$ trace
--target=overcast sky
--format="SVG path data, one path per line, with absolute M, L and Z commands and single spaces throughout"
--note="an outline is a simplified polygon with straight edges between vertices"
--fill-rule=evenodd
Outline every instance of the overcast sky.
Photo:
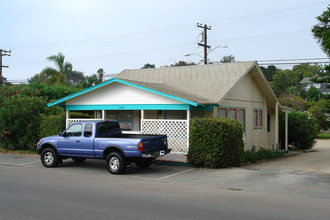
M 315 17 L 326 11 L 329 0 L 187 0 L 57 0 L 0 0 L 0 49 L 13 50 L 10 57 L 3 57 L 3 65 L 10 65 L 3 69 L 3 76 L 10 80 L 26 80 L 46 67 L 55 65 L 45 59 L 49 56 L 62 52 L 68 61 L 73 64 L 73 69 L 80 71 L 87 75 L 95 73 L 99 68 L 103 68 L 106 74 L 116 74 L 125 69 L 141 68 L 146 63 L 154 64 L 158 67 L 172 64 L 181 60 L 199 62 L 203 53 L 203 48 L 197 46 L 199 35 L 202 29 L 197 27 L 197 23 L 206 24 L 212 28 L 208 33 L 208 44 L 213 48 L 220 45 L 225 45 L 229 48 L 217 48 L 209 53 L 209 60 L 218 61 L 225 55 L 234 55 L 237 61 L 297 59 L 314 58 L 327 58 L 311 34 L 311 27 L 317 23 Z M 197 55 L 186 57 L 188 53 Z

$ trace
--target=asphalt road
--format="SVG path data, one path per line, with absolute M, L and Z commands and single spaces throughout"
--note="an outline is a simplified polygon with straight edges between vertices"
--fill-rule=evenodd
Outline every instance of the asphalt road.
M 81 164 L 77 164 L 70 160 L 66 160 L 60 167 L 47 169 L 42 166 L 37 155 L 0 154 L 0 219 L 314 219 L 330 219 L 330 141 L 319 141 L 316 147 L 318 151 L 272 161 L 245 166 L 240 168 L 222 169 L 196 169 L 188 167 L 161 165 L 153 165 L 148 169 L 140 169 L 134 166 L 128 169 L 126 174 L 118 176 L 109 174 L 105 167 L 104 161 L 98 160 L 88 160 Z

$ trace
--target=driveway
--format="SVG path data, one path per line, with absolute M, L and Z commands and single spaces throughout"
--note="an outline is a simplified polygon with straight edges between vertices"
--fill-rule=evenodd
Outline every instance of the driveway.
M 313 173 L 321 175 L 330 176 L 330 140 L 326 140 L 318 139 L 316 145 L 313 150 L 306 153 L 302 153 L 291 158 L 284 158 L 279 160 L 271 161 L 246 166 L 243 168 L 250 169 L 267 170 L 273 172 L 300 173 L 303 174 L 309 173 Z

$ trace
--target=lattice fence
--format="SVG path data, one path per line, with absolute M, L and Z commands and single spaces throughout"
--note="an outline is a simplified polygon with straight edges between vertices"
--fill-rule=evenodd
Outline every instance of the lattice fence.
M 168 138 L 168 147 L 172 149 L 172 152 L 177 153 L 188 153 L 189 139 L 189 122 L 186 120 L 153 120 L 143 119 L 142 121 L 141 119 L 142 129 L 142 133 L 145 134 L 157 134 L 164 135 L 166 134 Z
M 87 121 L 100 120 L 102 119 L 66 119 L 66 128 L 72 124 L 76 122 Z

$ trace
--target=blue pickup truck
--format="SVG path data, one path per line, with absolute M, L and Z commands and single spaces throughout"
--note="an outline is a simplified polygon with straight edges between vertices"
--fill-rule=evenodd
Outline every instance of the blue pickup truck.
M 167 139 L 166 135 L 153 135 L 131 134 L 123 134 L 117 121 L 111 120 L 105 121 L 88 121 L 75 123 L 68 127 L 64 132 L 60 132 L 59 135 L 42 138 L 37 145 L 37 149 L 41 159 L 42 164 L 46 167 L 55 167 L 65 159 L 71 158 L 76 162 L 82 162 L 88 158 L 102 159 L 106 160 L 106 166 L 110 173 L 115 174 L 119 174 L 124 173 L 126 167 L 134 162 L 138 167 L 145 168 L 149 167 L 152 163 L 153 159 L 171 152 L 167 145 Z

